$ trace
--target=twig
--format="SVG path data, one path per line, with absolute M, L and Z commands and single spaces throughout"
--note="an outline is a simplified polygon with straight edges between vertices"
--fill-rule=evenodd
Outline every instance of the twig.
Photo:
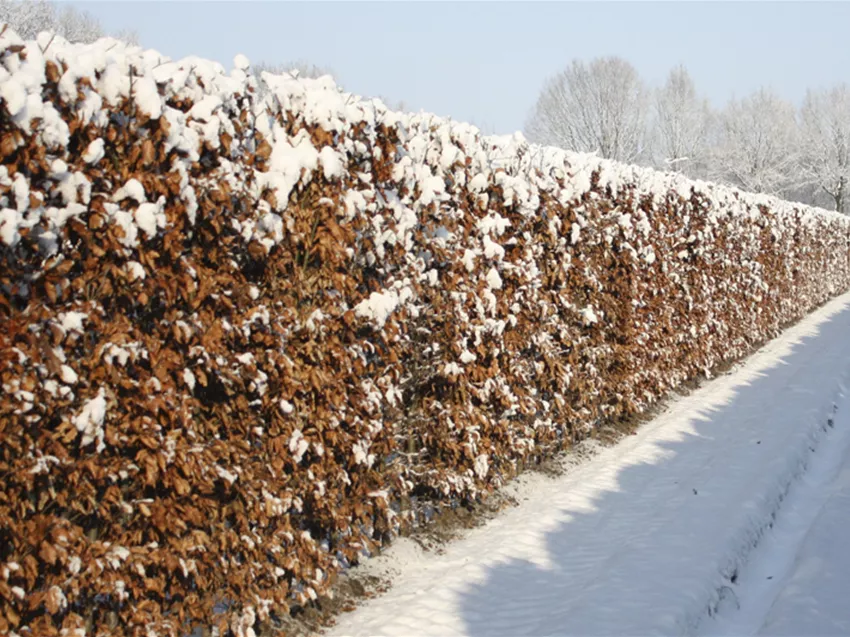
M 135 119 L 135 114 L 134 91 L 134 87 L 135 67 L 131 64 L 129 68 L 130 80 L 129 100 L 130 102 L 130 117 Z M 130 122 L 127 123 L 130 124 Z
M 41 50 L 42 54 L 46 53 L 47 50 L 51 45 L 55 37 L 55 33 L 53 34 L 52 34 L 50 39 L 45 47 Z M 41 48 L 40 46 L 39 44 L 39 48 Z

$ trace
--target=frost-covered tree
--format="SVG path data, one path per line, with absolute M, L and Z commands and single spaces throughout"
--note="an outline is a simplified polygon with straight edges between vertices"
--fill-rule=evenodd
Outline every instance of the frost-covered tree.
M 378 98 L 389 110 L 406 113 L 411 111 L 412 107 L 408 103 L 403 100 L 396 100 L 389 98 L 384 95 L 378 95 Z
M 801 143 L 800 168 L 803 175 L 812 186 L 829 198 L 829 202 L 838 212 L 848 213 L 848 190 L 850 186 L 850 86 L 842 84 L 829 90 L 808 91 L 800 112 Z
M 51 2 L 44 0 L 0 0 L 0 23 L 7 24 L 25 39 L 34 39 L 41 31 L 51 31 L 70 41 L 86 43 L 93 42 L 106 34 L 98 20 L 88 12 L 79 10 L 71 6 L 66 6 L 60 10 Z M 115 34 L 115 37 L 132 43 L 137 43 L 136 33 L 127 29 Z
M 303 60 L 297 60 L 293 62 L 277 64 L 272 64 L 265 62 L 260 62 L 252 65 L 251 70 L 258 79 L 258 91 L 260 96 L 264 95 L 268 90 L 266 85 L 262 80 L 262 74 L 265 72 L 274 75 L 287 75 L 298 78 L 310 78 L 315 79 L 327 75 L 331 75 L 336 80 L 336 76 L 334 72 L 328 68 L 319 66 Z
M 681 172 L 693 177 L 705 175 L 707 154 L 711 140 L 710 135 L 713 119 L 713 115 L 707 99 L 698 97 L 693 80 L 684 66 L 679 66 L 671 70 L 664 86 L 656 90 L 654 102 L 653 143 L 657 166 L 661 169 Z
M 794 107 L 770 90 L 762 88 L 750 96 L 741 100 L 732 99 L 720 117 L 719 140 L 711 155 L 711 175 L 713 179 L 730 183 L 750 192 L 780 195 L 801 185 L 801 180 L 795 171 L 799 156 L 799 136 Z
M 577 60 L 564 70 L 547 80 L 525 126 L 525 135 L 533 142 L 586 152 L 596 152 L 602 157 L 627 162 L 637 162 L 645 152 L 648 107 L 647 90 L 634 67 L 619 57 L 596 58 L 588 64 Z
M 327 68 L 319 66 L 303 60 L 297 60 L 293 62 L 278 64 L 270 64 L 266 62 L 260 62 L 252 65 L 252 71 L 258 76 L 263 72 L 267 72 L 276 75 L 290 74 L 295 77 L 308 78 L 318 78 L 327 75 L 335 76 L 334 72 Z
M 56 10 L 52 4 L 43 0 L 0 0 L 0 23 L 7 24 L 24 39 L 34 39 L 39 32 L 56 27 Z
M 69 41 L 89 43 L 97 40 L 105 35 L 102 27 L 98 20 L 88 12 L 76 10 L 73 6 L 65 6 L 57 16 L 55 31 L 60 35 Z

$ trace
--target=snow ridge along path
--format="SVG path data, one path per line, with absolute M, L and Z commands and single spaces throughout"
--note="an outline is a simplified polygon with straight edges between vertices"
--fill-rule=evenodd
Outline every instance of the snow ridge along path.
M 847 530 L 850 526 L 850 391 L 844 386 L 833 423 L 836 431 L 830 435 L 828 444 L 821 444 L 802 479 L 792 485 L 774 524 L 762 539 L 738 577 L 735 587 L 737 605 L 723 604 L 719 613 L 703 623 L 699 631 L 700 636 L 756 635 L 787 636 L 814 635 L 850 635 L 850 614 L 847 603 L 847 593 L 850 589 L 850 552 L 846 547 Z
M 766 537 L 785 500 L 833 439 L 850 436 L 850 416 L 837 413 L 843 387 L 850 385 L 850 294 L 843 294 L 802 320 L 727 374 L 670 403 L 663 413 L 630 437 L 553 480 L 537 476 L 522 478 L 512 487 L 523 503 L 447 546 L 443 554 L 423 554 L 404 540 L 362 568 L 398 573 L 389 592 L 340 618 L 333 635 L 466 635 L 477 637 L 500 635 L 627 635 L 689 634 L 698 630 L 708 617 L 739 605 L 736 582 L 761 538 Z

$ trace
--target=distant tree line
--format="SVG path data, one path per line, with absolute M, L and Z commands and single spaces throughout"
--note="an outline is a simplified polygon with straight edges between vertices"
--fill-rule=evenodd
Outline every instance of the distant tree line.
M 55 3 L 44 0 L 0 0 L 0 24 L 7 24 L 25 39 L 34 39 L 41 31 L 51 31 L 73 42 L 90 43 L 108 35 L 135 44 L 138 40 L 136 33 L 131 30 L 124 30 L 110 34 L 106 33 L 100 22 L 88 12 L 79 10 L 69 5 L 60 8 Z
M 594 152 L 606 158 L 684 173 L 690 177 L 730 184 L 752 192 L 765 193 L 850 213 L 848 186 L 850 178 L 850 86 L 843 84 L 824 90 L 809 90 L 799 108 L 765 87 L 742 99 L 732 99 L 722 110 L 715 110 L 698 92 L 687 70 L 682 65 L 671 70 L 664 86 L 651 91 L 631 64 L 619 57 L 605 57 L 586 62 L 576 61 L 546 81 L 525 125 L 525 134 L 531 141 L 584 152 Z

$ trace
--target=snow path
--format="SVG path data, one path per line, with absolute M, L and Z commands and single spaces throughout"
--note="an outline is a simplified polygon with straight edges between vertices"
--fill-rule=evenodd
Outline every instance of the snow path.
M 848 609 L 847 596 L 850 591 L 850 551 L 846 545 L 850 523 L 850 461 L 846 460 L 833 486 L 834 491 L 809 533 L 799 553 L 794 572 L 777 598 L 758 634 L 795 636 L 804 635 L 850 635 L 850 613 Z
M 850 590 L 850 552 L 846 547 L 847 531 L 850 526 L 850 393 L 845 390 L 835 417 L 835 432 L 826 446 L 813 456 L 810 468 L 799 482 L 792 487 L 772 529 L 767 532 L 736 581 L 737 607 L 724 606 L 713 621 L 706 621 L 700 632 L 702 636 L 749 635 L 850 635 L 850 612 L 847 605 L 847 595 Z
M 845 410 L 830 428 L 843 383 L 850 386 L 850 295 L 844 294 L 800 322 L 728 374 L 673 402 L 666 411 L 632 436 L 555 480 L 531 477 L 514 488 L 528 500 L 448 546 L 442 555 L 421 554 L 404 541 L 365 567 L 401 572 L 388 593 L 339 618 L 334 635 L 461 635 L 626 634 L 633 635 L 694 633 L 710 611 L 735 603 L 733 576 L 739 571 L 775 516 L 792 484 L 803 476 L 825 438 L 849 436 L 850 421 Z

